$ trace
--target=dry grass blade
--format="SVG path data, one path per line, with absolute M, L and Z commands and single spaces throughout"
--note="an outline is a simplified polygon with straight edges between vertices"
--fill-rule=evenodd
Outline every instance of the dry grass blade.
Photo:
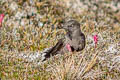
M 92 57 L 92 59 L 88 64 L 82 75 L 83 77 L 84 75 L 84 74 L 90 70 L 95 64 L 98 56 L 96 55 L 99 53 L 95 52 L 97 53 Z

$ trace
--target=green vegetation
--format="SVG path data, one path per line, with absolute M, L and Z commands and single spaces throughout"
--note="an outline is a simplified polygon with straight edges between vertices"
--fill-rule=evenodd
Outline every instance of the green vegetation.
M 30 80 L 78 80 L 92 80 L 90 79 L 97 80 L 114 80 L 112 79 L 119 80 L 120 78 L 120 47 L 119 49 L 120 43 L 120 10 L 119 5 L 117 1 L 107 0 L 106 0 L 95 2 L 93 4 L 92 0 L 88 0 L 88 3 L 83 0 L 77 4 L 76 1 L 80 1 L 78 0 L 68 0 L 70 1 L 64 0 L 31 0 L 32 1 L 34 2 L 31 3 L 30 0 L 27 0 L 11 1 L 13 0 L 3 1 L 0 1 L 0 14 L 4 12 L 5 16 L 0 30 L 0 78 L 3 80 L 25 80 L 23 79 Z M 81 28 L 84 33 L 85 33 L 86 37 L 86 48 L 82 51 L 78 53 L 67 53 L 63 55 L 59 56 L 59 55 L 54 57 L 42 64 L 38 65 L 35 63 L 30 63 L 23 59 L 15 57 L 16 53 L 19 53 L 27 51 L 41 51 L 45 48 L 47 48 L 54 45 L 58 39 L 64 36 L 64 31 L 59 29 L 64 21 L 71 17 L 77 20 L 81 23 Z M 94 47 L 94 43 L 92 38 L 96 33 L 98 36 L 98 43 L 96 48 Z M 84 9 L 81 9 L 81 6 L 77 7 L 73 7 L 79 4 L 80 3 L 84 4 L 83 5 Z M 69 3 L 69 5 L 65 4 Z M 72 7 L 70 6 L 73 5 Z

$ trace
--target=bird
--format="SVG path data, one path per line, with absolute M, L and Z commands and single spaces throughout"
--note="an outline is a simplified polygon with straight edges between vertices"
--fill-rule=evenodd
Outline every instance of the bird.
M 86 44 L 85 37 L 84 33 L 82 32 L 80 27 L 81 27 L 79 22 L 76 20 L 72 19 L 67 21 L 63 24 L 62 28 L 66 31 L 65 37 L 61 39 L 59 39 L 57 43 L 52 47 L 43 52 L 44 54 L 44 59 L 41 61 L 45 61 L 52 56 L 59 54 L 62 54 L 70 52 L 77 52 L 82 51 L 85 47 Z

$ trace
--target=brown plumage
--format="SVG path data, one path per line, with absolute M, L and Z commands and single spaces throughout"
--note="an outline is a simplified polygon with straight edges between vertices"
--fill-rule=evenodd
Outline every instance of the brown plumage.
M 43 53 L 45 53 L 43 61 L 44 61 L 51 56 L 53 56 L 57 54 L 61 54 L 69 52 L 69 51 L 66 47 L 67 44 L 69 44 L 72 51 L 72 52 L 77 51 L 77 52 L 83 50 L 85 47 L 85 36 L 81 31 L 80 27 L 80 23 L 75 20 L 70 20 L 66 22 L 63 26 L 63 27 L 67 33 L 66 32 L 65 38 L 59 40 L 56 45 L 51 48 L 45 52 Z

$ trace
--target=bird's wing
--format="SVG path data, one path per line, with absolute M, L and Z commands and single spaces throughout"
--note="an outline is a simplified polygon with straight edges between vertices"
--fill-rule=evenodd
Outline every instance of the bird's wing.
M 56 55 L 59 50 L 60 52 L 60 49 L 62 49 L 64 41 L 64 39 L 60 39 L 55 46 L 53 46 L 49 51 L 48 50 L 44 56 L 46 58 L 42 61 L 44 61 L 51 56 L 52 56 Z

